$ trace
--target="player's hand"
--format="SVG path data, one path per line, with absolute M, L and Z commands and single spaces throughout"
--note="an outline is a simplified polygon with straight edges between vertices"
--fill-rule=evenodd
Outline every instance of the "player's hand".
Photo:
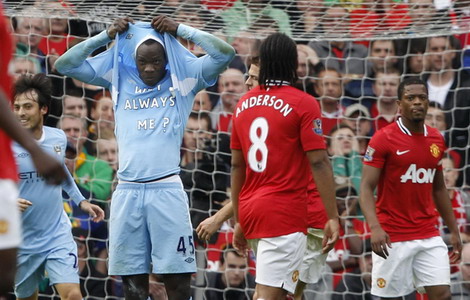
M 373 229 L 371 227 L 371 245 L 373 252 L 385 259 L 389 256 L 388 248 L 386 247 L 392 248 L 391 241 L 389 235 L 379 226 L 378 226 Z
M 451 233 L 450 238 L 450 242 L 452 246 L 452 249 L 450 257 L 450 263 L 456 263 L 461 259 L 462 247 L 462 242 L 459 233 Z
M 46 183 L 51 184 L 58 185 L 66 178 L 66 174 L 63 165 L 57 160 L 53 157 L 46 153 L 39 150 L 34 153 L 35 154 L 31 153 L 32 159 L 37 171 L 46 181 Z
M 164 15 L 160 15 L 158 16 L 153 18 L 152 22 L 151 20 L 151 25 L 156 31 L 160 33 L 163 33 L 167 32 L 176 37 L 176 34 L 179 23 L 178 23 L 172 19 Z
M 200 240 L 207 241 L 208 241 L 215 232 L 220 228 L 221 224 L 218 223 L 215 216 L 210 216 L 212 217 L 207 218 L 200 223 L 196 228 L 196 232 Z
M 327 253 L 332 249 L 334 248 L 335 244 L 339 238 L 340 234 L 340 231 L 339 218 L 335 218 L 333 219 L 329 219 L 326 224 L 324 230 L 324 236 L 322 242 L 322 253 Z
M 32 205 L 32 202 L 31 202 L 27 200 L 22 198 L 18 198 L 17 200 L 18 206 L 21 212 L 23 212 L 29 207 Z
M 79 206 L 81 210 L 88 213 L 91 216 L 93 221 L 95 222 L 99 222 L 103 220 L 104 218 L 104 211 L 98 206 L 90 203 L 89 201 L 85 200 L 83 201 L 81 201 Z
M 233 246 L 241 256 L 246 257 L 247 255 L 248 248 L 248 244 L 241 227 L 239 223 L 238 222 L 235 226 L 234 230 L 233 241 Z
M 314 66 L 316 66 L 320 61 L 320 60 L 317 54 L 314 49 L 308 46 L 309 45 L 298 44 L 297 47 L 297 49 L 302 51 L 306 53 L 307 55 L 307 60 Z
M 122 33 L 128 30 L 129 26 L 129 23 L 134 23 L 134 20 L 130 17 L 126 17 L 122 18 L 115 19 L 114 22 L 108 27 L 107 32 L 107 33 L 110 39 L 114 39 L 117 33 Z

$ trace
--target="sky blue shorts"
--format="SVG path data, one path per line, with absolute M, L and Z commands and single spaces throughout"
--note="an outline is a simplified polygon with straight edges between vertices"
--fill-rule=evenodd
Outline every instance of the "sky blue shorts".
M 45 277 L 46 271 L 51 285 L 62 283 L 74 283 L 79 284 L 77 249 L 76 243 L 72 238 L 70 242 L 47 252 L 30 254 L 18 253 L 18 267 L 15 280 L 15 293 L 18 298 L 26 298 L 30 296 L 37 290 L 40 283 Z
M 195 249 L 190 220 L 188 200 L 187 196 L 180 181 L 178 182 L 126 183 L 119 183 L 112 197 L 111 206 L 109 238 L 109 275 L 129 275 L 154 273 L 161 274 L 195 273 L 196 269 L 195 256 Z

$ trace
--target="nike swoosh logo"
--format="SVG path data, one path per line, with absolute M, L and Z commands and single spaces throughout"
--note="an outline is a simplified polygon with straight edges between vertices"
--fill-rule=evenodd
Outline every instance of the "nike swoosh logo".
M 397 150 L 396 153 L 398 155 L 402 155 L 410 151 L 410 150 L 401 151 Z

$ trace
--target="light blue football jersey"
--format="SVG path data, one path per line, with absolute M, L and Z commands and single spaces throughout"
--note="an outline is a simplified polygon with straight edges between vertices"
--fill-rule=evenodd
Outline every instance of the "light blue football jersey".
M 46 184 L 45 180 L 36 170 L 30 155 L 27 151 L 18 144 L 14 142 L 13 147 L 14 154 L 17 164 L 19 183 L 19 197 L 32 202 L 32 206 L 28 207 L 22 214 L 23 236 L 23 242 L 19 249 L 20 253 L 37 253 L 47 251 L 56 247 L 64 244 L 73 240 L 71 232 L 71 223 L 65 212 L 63 207 L 62 188 L 77 204 L 84 199 L 70 174 L 66 168 L 67 178 L 60 186 Z M 65 134 L 62 130 L 44 126 L 42 138 L 38 141 L 41 148 L 46 152 L 64 163 L 66 144 L 67 140 Z
M 209 53 L 198 59 L 186 49 L 171 35 L 158 33 L 147 23 L 140 22 L 129 26 L 129 30 L 116 38 L 114 47 L 97 56 L 81 62 L 93 49 L 109 42 L 106 31 L 72 48 L 57 61 L 56 67 L 61 73 L 89 83 L 96 84 L 112 89 L 116 124 L 115 130 L 119 149 L 119 163 L 118 178 L 127 181 L 148 181 L 179 172 L 180 150 L 183 135 L 187 120 L 192 107 L 195 94 L 202 89 L 214 84 L 220 72 L 224 70 L 233 57 L 234 51 L 231 46 L 211 35 L 182 24 L 178 28 L 178 35 L 194 41 Z M 156 86 L 150 87 L 143 83 L 138 74 L 135 62 L 136 49 L 141 42 L 150 38 L 157 39 L 163 42 L 168 61 L 166 75 Z

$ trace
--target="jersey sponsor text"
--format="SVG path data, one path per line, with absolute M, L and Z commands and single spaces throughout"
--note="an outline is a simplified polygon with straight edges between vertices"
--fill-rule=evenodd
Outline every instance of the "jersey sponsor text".
M 411 164 L 405 174 L 401 176 L 401 182 L 404 183 L 411 179 L 412 183 L 433 183 L 434 176 L 436 171 L 436 169 L 429 169 L 421 168 L 417 169 L 416 164 Z

